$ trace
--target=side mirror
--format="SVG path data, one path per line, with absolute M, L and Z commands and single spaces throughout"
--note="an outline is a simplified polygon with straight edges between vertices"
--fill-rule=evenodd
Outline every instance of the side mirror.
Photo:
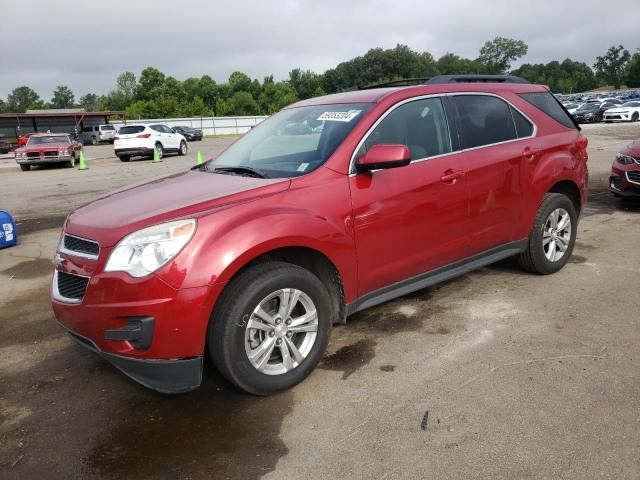
M 361 173 L 379 169 L 386 169 L 400 167 L 408 165 L 411 160 L 411 153 L 408 146 L 401 144 L 378 144 L 373 146 L 367 151 L 365 155 L 360 157 L 356 162 L 356 170 Z

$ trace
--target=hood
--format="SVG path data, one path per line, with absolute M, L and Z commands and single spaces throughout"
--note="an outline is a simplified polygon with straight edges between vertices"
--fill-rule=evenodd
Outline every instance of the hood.
M 73 211 L 67 220 L 65 231 L 72 234 L 98 241 L 101 246 L 112 246 L 127 234 L 145 227 L 189 216 L 197 217 L 221 207 L 256 199 L 289 189 L 290 179 L 263 179 L 190 170 L 131 186 L 108 194 Z
M 624 154 L 625 155 L 640 158 L 640 139 L 638 139 L 626 146 L 620 153 Z

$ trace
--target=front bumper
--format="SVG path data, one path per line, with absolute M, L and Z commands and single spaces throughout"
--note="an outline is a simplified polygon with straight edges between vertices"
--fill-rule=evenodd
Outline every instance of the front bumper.
M 630 122 L 631 120 L 631 114 L 623 114 L 618 113 L 614 114 L 605 114 L 603 118 L 605 122 L 623 122 L 625 121 Z
M 579 123 L 593 123 L 598 121 L 598 118 L 595 116 L 590 117 L 580 116 L 574 116 L 574 119 Z
M 36 157 L 16 158 L 16 162 L 19 164 L 37 164 L 54 163 L 67 162 L 72 160 L 72 156 L 66 155 L 68 156 L 58 156 Z
M 618 163 L 614 163 L 609 180 L 610 191 L 619 197 L 630 198 L 640 198 L 640 168 L 636 165 L 619 165 Z
M 193 390 L 199 386 L 202 378 L 203 364 L 203 359 L 202 355 L 193 358 L 169 360 L 153 360 L 132 358 L 101 351 L 93 341 L 68 329 L 67 334 L 80 345 L 101 356 L 130 378 L 146 387 L 162 393 L 174 394 L 187 392 Z

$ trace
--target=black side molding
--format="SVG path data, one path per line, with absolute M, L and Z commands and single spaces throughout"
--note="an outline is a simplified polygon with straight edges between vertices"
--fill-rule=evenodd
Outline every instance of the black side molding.
M 512 242 L 499 246 L 465 259 L 399 282 L 369 293 L 359 298 L 346 306 L 347 316 L 359 311 L 391 300 L 459 276 L 520 253 L 526 249 L 528 243 L 526 239 L 520 241 Z

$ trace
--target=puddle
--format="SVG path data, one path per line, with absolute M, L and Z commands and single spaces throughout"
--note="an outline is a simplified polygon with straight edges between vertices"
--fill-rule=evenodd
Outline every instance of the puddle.
M 386 364 L 388 365 L 383 365 L 379 367 L 380 370 L 386 372 L 393 372 L 395 371 L 395 367 L 394 365 Z
M 587 204 L 583 212 L 583 216 L 588 216 L 600 214 L 609 215 L 617 211 L 640 213 L 640 202 L 625 201 L 621 199 L 616 198 L 613 194 L 608 191 L 599 191 L 595 192 L 589 192 Z
M 56 228 L 61 229 L 67 216 L 68 215 L 59 215 L 33 219 L 28 219 L 17 221 L 16 219 L 16 228 L 18 236 L 32 233 L 44 230 Z
M 377 342 L 371 338 L 360 340 L 353 344 L 342 347 L 334 353 L 325 356 L 318 367 L 325 370 L 339 371 L 343 372 L 342 379 L 345 380 L 363 366 L 369 363 L 375 356 L 375 349 Z
M 583 256 L 575 254 L 572 254 L 568 261 L 568 263 L 575 264 L 581 264 L 586 262 L 587 258 Z
M 14 277 L 20 279 L 30 279 L 52 274 L 53 269 L 53 265 L 50 259 L 45 259 L 40 258 L 26 261 L 25 261 L 7 269 L 0 271 L 0 273 L 9 277 Z
M 54 319 L 47 289 L 35 289 L 18 295 L 6 302 L 0 302 L 0 325 L 2 325 L 2 334 L 0 338 L 0 348 L 18 343 L 27 343 L 41 341 L 52 335 L 59 334 L 62 330 Z
M 138 392 L 135 398 L 121 400 L 117 409 L 110 414 L 111 421 L 106 433 L 100 436 L 83 460 L 83 476 L 98 475 L 102 478 L 163 479 L 203 478 L 256 480 L 274 470 L 279 458 L 287 454 L 289 450 L 279 437 L 280 428 L 285 417 L 291 412 L 293 405 L 293 391 L 269 397 L 254 397 L 207 379 L 198 390 L 184 395 L 165 396 L 145 391 Z

